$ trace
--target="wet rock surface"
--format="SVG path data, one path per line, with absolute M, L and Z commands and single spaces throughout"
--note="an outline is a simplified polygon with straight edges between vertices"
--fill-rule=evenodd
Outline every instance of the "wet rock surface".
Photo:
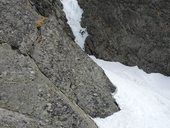
M 115 88 L 105 75 L 102 69 L 95 64 L 79 47 L 73 40 L 74 38 L 72 33 L 69 27 L 66 23 L 66 19 L 62 9 L 61 1 L 55 0 L 50 1 L 44 0 L 37 0 L 39 1 L 30 0 L 27 2 L 24 0 L 2 0 L 0 3 L 0 27 L 0 101 L 0 108 L 6 109 L 3 111 L 11 111 L 15 117 L 15 112 L 24 116 L 28 116 L 32 120 L 38 120 L 32 123 L 39 127 L 38 121 L 44 122 L 46 127 L 83 128 L 96 128 L 96 124 L 87 116 L 89 115 L 93 117 L 105 117 L 112 114 L 114 112 L 119 111 L 114 99 L 113 100 L 111 93 L 115 91 Z M 10 128 L 14 125 L 17 126 L 23 124 L 13 123 L 17 120 L 12 120 Z M 6 123 L 1 123 L 0 125 L 5 126 L 8 122 Z M 1 118 L 4 115 L 0 115 Z M 22 120 L 28 120 L 26 118 Z M 27 127 L 32 127 L 31 125 Z
M 100 0 L 78 0 L 81 7 L 84 11 L 82 22 L 83 27 L 87 27 L 87 29 L 89 36 L 86 40 L 85 49 L 88 54 L 94 55 L 98 58 L 101 58 L 105 60 L 117 61 L 131 66 L 137 65 L 138 66 L 147 72 L 157 72 L 162 73 L 166 75 L 170 75 L 170 23 L 170 1 L 166 0 L 130 0 L 106 0 L 108 1 Z

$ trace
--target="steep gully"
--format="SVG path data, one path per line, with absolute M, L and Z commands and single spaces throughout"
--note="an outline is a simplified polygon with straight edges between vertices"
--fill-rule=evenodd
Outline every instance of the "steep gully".
M 119 92 L 116 98 L 120 104 L 121 108 L 123 108 L 121 112 L 116 113 L 116 114 L 104 119 L 98 119 L 100 118 L 95 119 L 95 123 L 102 128 L 108 128 L 119 127 L 123 128 L 126 127 L 131 128 L 138 127 L 142 128 L 143 127 L 165 127 L 169 126 L 168 119 L 169 115 L 167 118 L 163 118 L 163 120 L 159 119 L 163 116 L 168 116 L 164 112 L 169 107 L 168 105 L 169 101 L 169 94 L 168 90 L 169 86 L 168 84 L 170 79 L 165 77 L 160 74 L 147 74 L 136 67 L 133 67 L 129 68 L 117 63 L 108 63 L 101 60 L 98 60 L 93 57 L 92 57 L 99 65 L 104 68 L 107 73 L 106 73 L 111 80 L 118 86 Z M 76 29 L 74 28 L 78 22 L 73 22 L 76 21 L 80 21 L 80 19 L 75 19 L 78 17 L 82 17 L 76 15 L 80 13 L 74 13 L 77 12 L 82 12 L 82 11 L 78 5 L 76 0 L 61 0 L 64 6 L 64 11 L 66 14 L 68 21 L 68 23 L 72 29 L 73 32 L 75 36 L 79 34 L 79 37 L 83 37 L 81 33 L 82 28 L 80 27 L 75 28 L 80 31 L 73 31 Z M 163 105 L 159 103 L 159 100 L 165 103 L 168 107 L 166 107 Z M 81 44 L 80 48 L 84 48 L 81 46 L 85 45 L 76 41 L 79 45 Z M 144 92 L 147 98 L 145 100 L 145 97 L 142 99 Z M 129 104 L 129 101 L 134 101 L 131 103 L 133 104 Z M 139 102 L 139 98 L 136 97 L 140 97 L 141 102 Z M 115 65 L 116 69 L 112 69 Z M 157 107 L 155 110 L 153 106 Z M 162 83 L 164 85 L 162 85 L 158 83 Z M 102 66 L 102 63 L 106 63 L 104 64 Z M 80 41 L 83 42 L 83 39 Z M 155 123 L 150 123 L 150 122 L 154 122 Z M 133 76 L 135 73 L 135 77 Z M 131 99 L 129 100 L 129 96 Z M 155 114 L 157 111 L 157 115 Z M 119 97 L 124 96 L 121 98 Z M 159 121 L 155 120 L 158 119 Z M 119 75 L 116 74 L 118 73 Z M 139 75 L 140 77 L 137 76 Z M 125 80 L 122 79 L 124 78 Z M 166 88 L 165 90 L 163 89 Z M 133 89 L 133 94 L 132 92 Z M 128 110 L 133 110 L 131 111 Z
M 71 28 L 72 31 L 75 37 L 75 42 L 80 46 L 83 51 L 84 49 L 85 39 L 87 38 L 88 34 L 87 30 L 85 29 L 87 28 L 82 28 L 81 25 L 81 20 L 83 12 L 83 11 L 80 7 L 77 0 L 60 0 L 63 5 L 63 11 L 65 12 L 67 20 L 68 20 L 67 22 Z M 119 106 L 116 101 L 115 103 L 119 109 L 120 110 Z

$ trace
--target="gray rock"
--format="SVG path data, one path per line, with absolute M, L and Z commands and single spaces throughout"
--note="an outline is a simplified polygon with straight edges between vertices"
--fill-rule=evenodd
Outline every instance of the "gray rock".
M 35 119 L 33 119 L 31 118 L 16 112 L 11 111 L 4 109 L 0 108 L 0 128 L 52 128 L 52 126 L 47 125 L 45 122 L 39 121 Z
M 5 44 L 0 44 L 0 75 L 1 73 L 0 80 L 0 108 L 4 108 L 5 110 L 0 109 L 0 125 L 11 125 L 8 127 L 12 128 L 12 126 L 22 126 L 24 122 L 23 121 L 27 121 L 31 123 L 26 125 L 29 127 L 33 128 L 32 125 L 35 127 L 41 127 L 41 123 L 37 123 L 42 121 L 45 126 L 43 127 L 47 127 L 68 128 L 96 128 L 95 124 L 77 105 L 73 103 L 54 85 L 39 71 L 36 65 L 32 59 L 28 56 L 24 56 L 11 49 L 11 48 L 8 44 L 4 43 Z M 10 113 L 12 119 L 10 121 Z M 28 117 L 32 120 L 26 118 Z
M 147 72 L 158 72 L 162 73 L 166 75 L 170 75 L 170 71 L 168 65 L 170 65 L 170 23 L 170 1 L 166 0 L 117 0 L 94 0 L 88 1 L 82 0 L 78 0 L 81 7 L 84 11 L 82 21 L 82 25 L 87 28 L 89 35 L 86 41 L 85 48 L 86 52 L 94 55 L 98 58 L 113 61 L 118 61 L 127 65 L 133 66 L 137 65 L 141 68 Z
M 7 0 L 1 0 L 0 3 L 0 24 L 1 22 L 0 29 L 0 40 L 6 42 L 7 42 L 11 45 L 13 49 L 18 49 L 18 48 L 22 49 L 21 51 L 26 54 L 32 47 L 33 44 L 32 43 L 36 38 L 37 31 L 36 28 L 35 24 L 35 20 L 38 19 L 38 16 L 35 11 L 32 10 L 29 5 L 25 0 L 11 0 L 13 1 Z
M 71 40 L 63 30 L 61 26 L 59 25 L 61 21 L 56 20 L 56 17 L 50 16 L 45 25 L 41 27 L 41 32 L 43 40 L 39 43 L 35 42 L 34 51 L 30 54 L 42 72 L 55 84 L 71 99 L 75 102 L 87 113 L 93 117 L 98 117 L 96 116 L 104 117 L 109 115 L 114 112 L 118 110 L 117 106 L 113 103 L 115 102 L 111 95 L 111 92 L 115 91 L 115 87 L 113 86 L 105 75 L 102 69 L 97 66 L 79 47 L 76 43 Z
M 30 56 L 34 61 L 38 67 L 41 72 L 57 87 L 76 105 L 76 104 L 86 113 L 93 117 L 105 117 L 112 114 L 114 112 L 118 111 L 118 107 L 115 103 L 115 101 L 112 97 L 111 93 L 115 91 L 115 88 L 109 80 L 105 75 L 102 69 L 95 64 L 77 45 L 73 40 L 73 35 L 70 30 L 69 26 L 66 23 L 66 19 L 64 13 L 63 13 L 61 4 L 59 0 L 52 1 L 42 0 L 36 2 L 40 2 L 39 4 L 32 0 L 26 4 L 25 0 L 7 0 L 3 1 L 0 1 L 0 16 L 4 16 L 0 21 L 2 25 L 0 27 L 0 41 L 6 42 L 12 46 L 12 48 L 18 51 L 18 53 L 24 55 L 26 58 Z M 32 115 L 32 107 L 35 99 L 26 99 L 31 98 L 33 94 L 30 92 L 39 93 L 33 88 L 37 88 L 37 83 L 39 80 L 35 81 L 32 82 L 36 84 L 36 87 L 33 86 L 29 92 L 25 91 L 25 100 L 31 100 L 28 107 L 28 104 L 24 104 L 25 106 L 23 109 L 21 108 L 18 110 L 26 112 Z M 39 28 L 36 26 L 35 22 L 40 20 L 38 20 L 40 16 L 45 16 L 46 18 Z M 55 111 L 55 106 L 59 106 L 55 103 L 60 101 L 61 99 L 56 98 L 51 100 L 52 107 Z M 52 116 L 55 116 L 59 114 L 63 114 L 67 117 L 71 116 L 70 114 L 57 112 L 52 112 Z M 21 86 L 17 87 L 14 86 L 13 89 L 17 91 L 24 89 Z M 11 105 L 16 109 L 18 104 L 20 104 L 20 100 Z M 66 101 L 58 105 L 64 107 Z M 16 92 L 10 94 L 11 98 L 15 98 L 13 96 Z M 40 80 L 40 84 L 43 84 L 44 80 Z M 73 117 L 78 120 L 76 116 Z M 19 67 L 23 69 L 23 66 Z M 39 115 L 33 115 L 37 117 Z M 13 63 L 16 64 L 15 60 Z

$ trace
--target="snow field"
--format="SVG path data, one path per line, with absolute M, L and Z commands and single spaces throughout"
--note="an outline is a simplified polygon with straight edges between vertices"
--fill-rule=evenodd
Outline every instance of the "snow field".
M 117 93 L 113 95 L 116 100 L 118 103 L 121 109 L 122 110 L 104 119 L 98 118 L 94 119 L 94 120 L 100 128 L 170 128 L 170 77 L 167 77 L 160 74 L 154 74 L 156 73 L 148 74 L 146 73 L 136 67 L 131 67 L 125 66 L 117 62 L 109 62 L 97 59 L 96 58 L 92 56 L 91 58 L 103 69 L 108 77 L 111 81 L 117 88 Z

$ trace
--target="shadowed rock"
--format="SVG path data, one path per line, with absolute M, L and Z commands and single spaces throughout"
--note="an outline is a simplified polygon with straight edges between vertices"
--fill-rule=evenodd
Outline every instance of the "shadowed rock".
M 132 66 L 137 65 L 141 68 L 147 72 L 158 72 L 162 73 L 166 75 L 170 75 L 170 23 L 170 1 L 166 0 L 105 0 L 78 0 L 81 7 L 84 11 L 82 22 L 83 27 L 87 27 L 87 29 L 89 36 L 86 41 L 85 47 L 86 53 L 94 55 L 98 58 L 101 58 L 105 60 L 116 61 Z

